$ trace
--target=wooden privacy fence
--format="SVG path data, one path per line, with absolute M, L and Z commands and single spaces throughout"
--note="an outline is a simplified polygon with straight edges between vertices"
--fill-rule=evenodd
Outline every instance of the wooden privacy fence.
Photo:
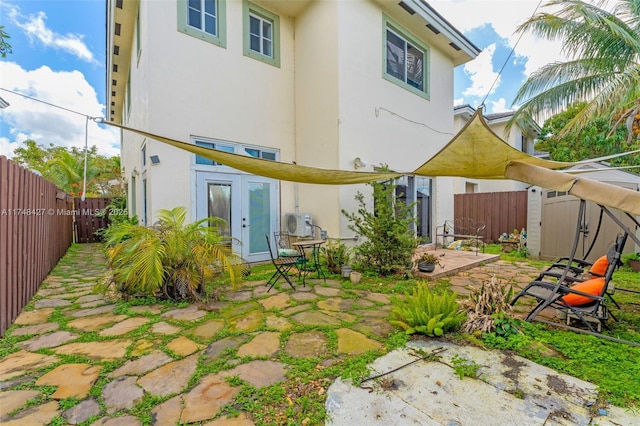
M 4 333 L 38 289 L 40 284 L 54 267 L 72 243 L 73 200 L 50 182 L 43 178 L 10 161 L 5 156 L 0 156 L 0 336 Z
M 108 215 L 103 214 L 107 206 L 111 202 L 111 198 L 86 198 L 83 202 L 81 198 L 74 198 L 75 240 L 78 243 L 86 243 L 101 242 L 101 237 L 95 233 L 100 229 L 108 227 Z
M 509 234 L 515 229 L 520 230 L 527 227 L 527 210 L 528 206 L 527 197 L 527 191 L 512 191 L 508 192 L 477 193 L 461 194 L 454 195 L 454 219 L 465 218 L 483 222 L 487 225 L 484 231 L 484 239 L 486 243 L 498 241 L 499 236 L 503 233 Z

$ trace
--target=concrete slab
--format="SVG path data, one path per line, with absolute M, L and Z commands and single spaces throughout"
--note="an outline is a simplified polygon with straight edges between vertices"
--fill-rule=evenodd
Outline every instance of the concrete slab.
M 481 252 L 477 253 L 473 251 L 455 250 L 444 249 L 440 247 L 436 251 L 433 245 L 419 247 L 416 251 L 416 258 L 426 252 L 433 254 L 440 259 L 441 266 L 436 265 L 436 269 L 430 273 L 424 273 L 414 269 L 412 272 L 414 276 L 429 279 L 435 279 L 447 277 L 472 268 L 482 264 L 498 261 L 501 256 L 494 254 L 486 254 Z
M 380 378 L 365 382 L 361 387 L 355 387 L 350 382 L 339 379 L 328 388 L 326 407 L 329 419 L 326 424 L 334 426 L 361 424 L 372 425 L 471 425 L 475 426 L 516 425 L 587 425 L 596 423 L 600 425 L 640 424 L 640 414 L 629 412 L 617 407 L 607 407 L 607 416 L 592 417 L 590 408 L 597 399 L 597 388 L 589 383 L 563 374 L 520 357 L 498 351 L 488 351 L 472 346 L 460 346 L 437 340 L 410 342 L 406 348 L 393 351 L 370 364 L 371 376 L 391 371 L 417 359 L 416 349 L 428 354 L 441 349 L 439 361 L 419 361 Z M 480 366 L 477 378 L 457 377 L 451 360 L 455 357 Z

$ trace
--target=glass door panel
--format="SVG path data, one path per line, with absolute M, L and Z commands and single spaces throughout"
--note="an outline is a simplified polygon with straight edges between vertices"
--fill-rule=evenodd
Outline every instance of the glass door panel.
M 240 240 L 242 244 L 233 246 L 246 261 L 253 262 L 270 260 L 265 235 L 272 236 L 277 227 L 278 209 L 278 181 L 258 176 L 220 173 L 196 172 L 196 218 L 201 219 L 209 217 L 215 217 L 220 218 L 226 222 L 220 233 Z
M 231 230 L 233 224 L 231 210 L 232 187 L 231 183 L 208 183 L 208 217 L 223 219 L 224 223 L 212 223 L 212 226 L 217 226 L 220 235 L 231 236 Z
M 252 182 L 248 182 L 248 214 L 250 226 L 249 231 L 249 241 L 250 253 L 252 254 L 269 251 L 264 235 L 271 235 L 271 210 L 270 187 L 270 183 Z

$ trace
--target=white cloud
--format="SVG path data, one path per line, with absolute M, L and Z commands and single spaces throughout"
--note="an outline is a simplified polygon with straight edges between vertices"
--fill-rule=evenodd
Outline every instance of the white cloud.
M 464 72 L 471 78 L 472 85 L 463 91 L 463 96 L 484 96 L 493 92 L 498 87 L 500 80 L 498 73 L 493 71 L 492 61 L 496 47 L 495 43 L 489 46 L 481 52 L 476 59 L 464 65 Z M 494 81 L 496 81 L 494 86 Z M 489 91 L 491 87 L 491 92 Z
M 520 35 L 515 33 L 516 28 L 532 16 L 539 2 L 538 0 L 429 0 L 430 4 L 460 31 L 464 32 L 490 23 L 501 38 L 508 39 L 510 47 L 516 46 L 515 53 L 526 61 L 525 66 L 525 75 L 528 76 L 533 72 L 550 62 L 565 60 L 566 56 L 561 53 L 561 43 L 539 39 L 529 33 L 524 33 L 518 42 Z M 536 13 L 551 12 L 555 10 L 547 7 L 539 7 Z
M 56 33 L 47 27 L 45 20 L 48 18 L 44 12 L 39 12 L 35 15 L 24 16 L 20 13 L 19 8 L 10 6 L 9 16 L 16 25 L 25 31 L 26 34 L 32 42 L 36 40 L 43 44 L 44 46 L 65 51 L 88 63 L 94 64 L 98 63 L 93 54 L 83 41 L 83 36 L 76 34 L 69 34 L 63 35 Z
M 453 104 L 454 106 L 463 105 L 464 103 L 464 98 L 456 98 L 458 99 L 454 99 L 454 103 Z
M 491 106 L 491 111 L 494 113 L 499 113 L 503 112 L 512 111 L 512 109 L 511 109 L 506 106 L 506 102 L 505 98 L 500 98 L 496 101 L 488 101 L 488 102 Z
M 32 139 L 40 144 L 83 148 L 85 144 L 85 117 L 4 91 L 0 91 L 0 95 L 11 105 L 0 111 L 0 124 L 7 129 L 9 136 L 0 138 L 0 155 L 11 157 L 14 151 L 25 139 Z M 30 71 L 13 62 L 0 62 L 0 75 L 2 75 L 2 87 L 64 108 L 94 117 L 104 117 L 104 106 L 98 100 L 95 90 L 86 80 L 80 71 L 65 72 L 56 72 L 45 66 Z M 100 153 L 107 156 L 120 155 L 119 147 L 120 139 L 118 130 L 110 127 L 103 128 L 90 119 L 87 133 L 89 146 L 96 145 Z

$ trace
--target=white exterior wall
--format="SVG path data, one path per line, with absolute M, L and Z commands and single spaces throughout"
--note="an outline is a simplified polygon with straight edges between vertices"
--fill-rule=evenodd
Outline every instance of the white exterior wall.
M 377 3 L 372 0 L 350 1 L 312 1 L 292 19 L 272 8 L 280 23 L 280 68 L 243 56 L 242 0 L 226 1 L 226 47 L 221 47 L 177 31 L 177 7 L 174 1 L 141 2 L 141 53 L 138 59 L 137 46 L 132 46 L 131 79 L 133 88 L 131 114 L 123 119 L 124 124 L 187 142 L 192 136 L 278 149 L 281 161 L 333 169 L 353 170 L 353 160 L 358 156 L 369 163 L 365 171 L 383 163 L 398 171 L 412 171 L 441 149 L 453 133 L 453 118 L 450 107 L 453 91 L 453 60 L 432 46 L 429 52 L 428 66 L 430 97 L 425 99 L 383 78 L 384 29 L 382 8 L 392 10 L 390 18 L 425 44 L 424 37 L 437 37 L 425 29 L 423 20 L 406 27 L 407 14 L 394 3 Z M 123 140 L 123 163 L 127 180 L 136 171 L 137 214 L 142 215 L 142 179 L 148 178 L 148 223 L 154 223 L 158 209 L 186 206 L 193 220 L 196 216 L 196 183 L 194 155 L 152 140 L 125 133 Z M 352 211 L 356 208 L 355 191 L 370 192 L 366 185 L 324 186 L 281 182 L 280 214 L 296 211 L 313 213 L 314 221 L 334 237 L 352 237 L 347 221 L 340 212 L 342 208 Z M 453 181 L 448 177 L 434 183 L 432 205 L 438 207 L 432 213 L 433 226 L 453 216 Z M 161 164 L 142 167 L 140 149 L 144 141 L 148 158 L 151 154 L 159 156 Z M 268 9 L 283 4 L 257 0 L 257 4 Z
M 175 2 L 156 2 L 149 8 L 144 21 L 154 38 L 153 43 L 143 43 L 136 89 L 147 87 L 148 100 L 143 97 L 132 108 L 132 116 L 140 107 L 148 122 L 138 124 L 149 131 L 187 142 L 194 136 L 279 149 L 281 162 L 292 162 L 295 157 L 294 140 L 295 118 L 294 109 L 293 22 L 285 17 L 280 16 L 280 46 L 281 64 L 279 68 L 242 55 L 242 1 L 228 1 L 226 6 L 227 36 L 226 49 L 177 31 L 177 8 Z M 147 147 L 147 155 L 159 155 L 161 163 L 147 169 L 150 179 L 148 209 L 155 214 L 158 209 L 185 206 L 191 210 L 190 216 L 195 219 L 195 190 L 194 155 L 158 142 L 152 142 Z M 282 183 L 283 209 L 292 209 L 292 185 Z
M 453 64 L 436 49 L 430 48 L 428 66 L 430 99 L 425 99 L 383 78 L 383 54 L 384 38 L 383 13 L 374 2 L 338 2 L 340 11 L 339 22 L 340 41 L 339 50 L 339 134 L 340 141 L 339 167 L 343 169 L 353 169 L 353 160 L 358 156 L 371 165 L 363 170 L 372 170 L 373 165 L 387 164 L 391 170 L 411 172 L 434 154 L 448 141 L 449 136 L 433 132 L 423 126 L 409 122 L 405 119 L 426 124 L 441 131 L 452 133 L 453 119 L 450 109 L 441 107 L 450 103 L 453 91 Z M 357 190 L 364 192 L 369 188 L 361 186 L 342 186 L 339 204 L 348 211 L 355 211 L 358 206 L 354 198 Z M 341 235 L 352 236 L 353 232 L 347 229 L 348 221 L 341 217 Z M 436 204 L 441 201 L 436 197 Z
M 338 57 L 336 53 L 338 46 L 338 2 L 313 2 L 295 19 L 295 90 L 297 163 L 330 169 L 340 169 L 338 158 L 339 146 L 338 125 Z M 294 190 L 294 202 L 297 196 L 299 212 L 313 212 L 313 222 L 327 231 L 330 237 L 341 237 L 339 225 L 341 216 L 339 199 L 340 187 L 336 186 L 304 184 L 296 184 Z
M 148 2 L 139 2 L 139 9 L 141 26 L 140 39 L 140 56 L 138 56 L 138 48 L 134 35 L 132 42 L 129 75 L 132 92 L 130 109 L 125 105 L 122 115 L 124 125 L 135 128 L 148 129 L 149 83 L 149 76 L 148 55 L 144 54 L 149 44 L 149 39 L 146 32 L 147 18 L 149 11 Z M 142 186 L 143 179 L 149 177 L 151 173 L 148 163 L 145 169 L 142 163 L 142 145 L 147 143 L 147 156 L 157 142 L 148 140 L 136 134 L 123 131 L 121 139 L 121 161 L 124 175 L 129 186 L 132 182 L 132 177 L 135 177 L 135 202 L 131 199 L 132 191 L 128 191 L 128 206 L 136 209 L 129 214 L 136 214 L 140 220 L 144 220 L 143 213 L 144 204 Z M 150 215 L 149 224 L 153 223 Z

